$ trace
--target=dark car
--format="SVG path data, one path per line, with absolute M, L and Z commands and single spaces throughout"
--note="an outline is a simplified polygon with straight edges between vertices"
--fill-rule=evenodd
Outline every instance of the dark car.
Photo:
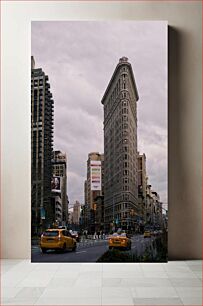
M 73 238 L 78 242 L 80 242 L 80 236 L 78 232 L 76 231 L 69 230 L 70 233 Z

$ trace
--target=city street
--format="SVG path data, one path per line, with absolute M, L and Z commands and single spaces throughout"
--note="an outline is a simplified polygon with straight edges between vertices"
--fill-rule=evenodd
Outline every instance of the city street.
M 32 246 L 32 262 L 96 262 L 99 257 L 108 250 L 108 240 L 86 240 L 76 244 L 77 248 L 76 252 L 67 251 L 63 252 L 49 251 L 45 254 L 43 254 L 38 246 Z M 144 238 L 143 235 L 137 235 L 132 237 L 132 245 L 131 252 L 135 253 L 139 255 L 143 254 L 147 247 L 149 247 L 151 243 L 155 238 L 154 237 L 148 238 Z

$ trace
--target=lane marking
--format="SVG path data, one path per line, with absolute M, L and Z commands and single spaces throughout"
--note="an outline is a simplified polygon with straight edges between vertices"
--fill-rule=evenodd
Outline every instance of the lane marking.
M 86 251 L 79 251 L 81 252 L 76 252 L 76 254 L 88 252 Z

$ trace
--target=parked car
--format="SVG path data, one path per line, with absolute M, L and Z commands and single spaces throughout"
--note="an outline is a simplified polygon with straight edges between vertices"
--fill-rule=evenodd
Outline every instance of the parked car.
M 156 236 L 158 235 L 158 230 L 154 230 L 153 235 Z
M 144 238 L 150 238 L 151 237 L 151 233 L 150 229 L 145 229 L 144 234 Z
M 151 236 L 156 236 L 156 230 L 153 228 L 150 229 Z
M 74 239 L 78 242 L 80 242 L 80 236 L 78 232 L 76 231 L 69 230 L 69 232 L 73 238 L 76 238 Z
M 61 250 L 65 251 L 67 249 L 74 251 L 76 250 L 77 244 L 76 246 L 76 241 L 67 230 L 61 229 L 47 229 L 41 236 L 40 243 L 40 247 L 43 253 L 44 253 L 48 250 Z
M 130 250 L 131 248 L 131 240 L 127 234 L 125 233 L 117 234 L 119 233 L 115 233 L 109 237 L 108 241 L 109 249 L 116 248 Z

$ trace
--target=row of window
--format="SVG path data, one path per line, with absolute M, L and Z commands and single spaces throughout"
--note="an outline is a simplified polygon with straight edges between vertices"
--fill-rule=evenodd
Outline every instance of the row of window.
M 64 166 L 62 165 L 55 165 L 53 166 L 55 170 L 63 170 L 64 168 Z
M 123 74 L 118 80 L 114 87 L 114 89 L 113 89 L 108 101 L 107 112 L 109 107 L 110 108 L 111 108 L 115 100 L 118 96 L 121 90 L 124 89 L 124 90 L 126 89 L 127 75 L 128 74 Z
M 126 178 L 130 179 L 129 180 L 129 184 L 128 182 L 127 184 L 132 187 L 131 189 L 135 188 L 133 186 L 137 184 L 137 176 L 132 173 L 132 172 L 127 176 L 122 175 L 122 171 L 117 171 L 119 172 L 115 172 L 115 175 L 110 174 L 107 172 L 106 178 L 104 182 L 104 185 L 106 189 L 111 188 L 119 184 L 121 188 L 122 185 L 125 184 L 122 180 Z M 123 173 L 125 172 L 129 172 L 128 170 L 124 170 Z
M 121 110 L 122 106 L 126 106 L 128 105 L 128 101 L 126 104 L 123 104 L 123 99 L 126 99 L 128 95 L 127 92 L 128 91 L 123 91 L 121 92 L 120 92 L 116 99 L 115 98 L 114 102 L 107 101 L 104 106 L 104 115 L 105 123 L 106 123 L 110 120 L 112 120 L 112 114 L 113 114 L 119 110 Z
M 123 108 L 128 109 L 128 102 L 127 100 L 119 99 L 117 103 L 115 105 L 114 110 L 112 107 L 111 112 L 105 112 L 104 110 L 104 120 L 105 118 L 107 122 L 108 120 L 108 123 L 112 123 L 112 117 L 113 116 L 115 120 L 114 119 L 114 123 L 117 117 L 118 119 L 122 114 Z M 107 120 L 108 115 L 110 117 L 111 117 Z
M 121 128 L 116 130 L 115 133 L 116 134 L 109 135 L 105 135 L 105 139 L 104 141 L 105 147 L 107 147 L 113 144 L 114 141 L 116 145 L 116 146 L 124 139 L 130 139 L 130 141 L 135 142 L 137 138 L 136 137 L 135 133 L 132 133 L 130 128 L 128 129 L 126 129 L 128 127 L 125 125 L 123 125 L 123 129 Z M 125 130 L 124 128 L 125 127 Z
M 112 165 L 111 167 L 107 168 L 106 166 L 105 173 L 105 182 L 109 181 L 107 180 L 112 180 L 112 179 L 114 176 L 114 171 L 116 175 L 117 173 Z M 132 174 L 136 173 L 135 172 L 135 170 L 131 168 L 130 169 L 126 169 L 119 171 L 119 175 L 128 176 L 129 176 L 130 179 L 134 179 L 135 178 L 136 180 L 136 176 Z
M 122 164 L 122 162 L 128 161 L 131 165 L 135 163 L 136 166 L 137 164 L 136 153 L 135 149 L 131 148 L 126 145 L 123 147 L 117 146 L 116 148 L 114 147 L 110 147 L 105 149 L 105 154 L 106 156 L 105 161 L 105 165 L 115 163 L 115 165 Z
M 109 181 L 105 183 L 105 190 L 112 190 L 113 186 L 115 189 L 117 185 L 120 188 L 116 188 L 120 191 L 122 190 L 125 191 L 130 191 L 134 192 L 134 190 L 136 185 L 136 181 L 134 178 L 134 182 L 131 178 L 131 183 L 125 184 L 125 185 L 123 184 L 121 179 L 117 179 L 114 183 L 113 185 L 110 179 Z
M 106 144 L 110 139 L 112 137 L 119 138 L 118 132 L 119 134 L 123 129 L 128 129 L 128 132 L 130 132 L 130 135 L 134 135 L 136 130 L 136 121 L 129 116 L 127 115 L 122 115 L 121 118 L 119 118 L 115 117 L 114 120 L 111 125 L 109 122 L 108 128 L 106 125 L 104 133 L 105 131 L 104 140 Z
M 112 214 L 113 210 L 114 212 L 123 211 L 124 211 L 130 207 L 130 204 L 128 203 L 122 203 L 118 204 L 114 204 L 114 207 L 113 204 L 109 207 L 105 209 L 105 215 L 107 215 Z
M 114 202 L 117 203 L 122 202 L 129 201 L 133 202 L 136 201 L 134 193 L 128 192 L 129 193 L 124 193 L 119 195 L 115 195 L 114 198 Z M 111 206 L 112 204 L 112 191 L 108 191 L 110 192 L 105 193 L 105 198 L 106 206 Z

